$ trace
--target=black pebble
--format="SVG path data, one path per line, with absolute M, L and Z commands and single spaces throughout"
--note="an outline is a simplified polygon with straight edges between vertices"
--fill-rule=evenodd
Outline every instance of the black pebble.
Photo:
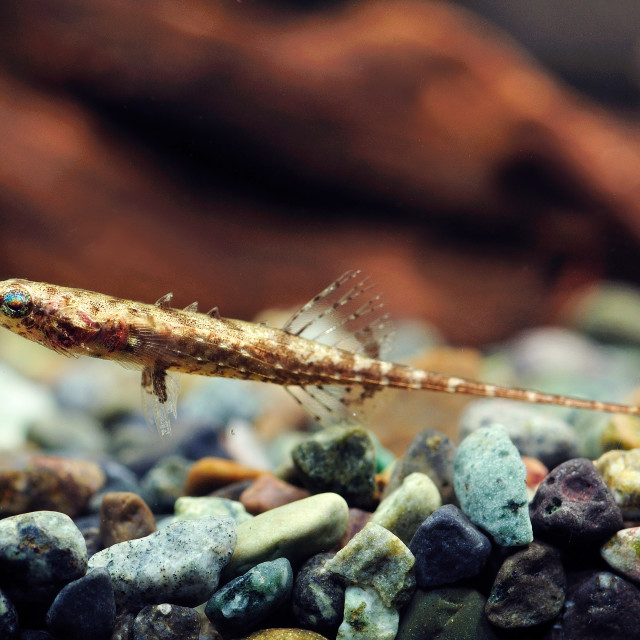
M 83 640 L 90 637 L 94 640 L 108 640 L 111 636 L 115 622 L 116 610 L 113 586 L 108 571 L 102 567 L 92 571 L 83 577 L 70 583 L 63 588 L 56 597 L 47 614 L 46 620 L 48 628 L 55 637 L 68 640 Z
M 562 548 L 577 547 L 585 548 L 599 545 L 623 527 L 621 512 L 604 481 L 591 461 L 578 458 L 563 463 L 551 471 L 540 484 L 530 506 L 530 516 L 535 537 L 548 541 Z
M 13 640 L 18 637 L 19 626 L 18 619 L 18 615 L 14 605 L 4 592 L 0 591 L 0 638 L 3 640 Z
M 141 610 L 135 619 L 133 626 L 133 640 L 198 640 L 201 625 L 199 613 L 191 608 L 168 604 L 148 605 Z
M 449 584 L 461 579 L 474 576 L 478 574 L 487 561 L 491 552 L 491 544 L 488 538 L 476 528 L 462 511 L 454 505 L 448 504 L 437 509 L 421 524 L 409 544 L 409 548 L 415 557 L 415 573 L 417 586 L 425 588 Z

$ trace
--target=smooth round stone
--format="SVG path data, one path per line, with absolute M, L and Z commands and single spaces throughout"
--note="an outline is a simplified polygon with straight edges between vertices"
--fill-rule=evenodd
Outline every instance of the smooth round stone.
M 605 451 L 618 449 L 631 450 L 640 447 L 640 426 L 636 416 L 624 415 L 612 415 L 609 419 L 600 436 L 600 444 L 601 450 Z
M 571 589 L 565 605 L 565 609 L 562 619 L 562 640 L 599 640 L 610 639 L 638 640 L 640 636 L 640 626 L 638 622 L 638 611 L 640 611 L 640 590 L 629 582 L 609 572 L 596 572 Z
M 637 583 L 640 583 L 640 527 L 632 527 L 634 528 L 623 529 L 619 531 L 610 539 L 605 543 L 601 549 L 601 555 L 610 567 L 627 578 Z
M 238 538 L 234 553 L 223 574 L 225 582 L 244 573 L 261 562 L 285 556 L 294 566 L 319 552 L 328 550 L 337 545 L 345 532 L 348 519 L 348 506 L 342 497 L 334 493 L 323 493 L 270 510 L 238 525 Z
M 247 512 L 244 506 L 241 502 L 220 497 L 211 496 L 193 497 L 185 496 L 178 499 L 175 503 L 175 520 L 188 520 L 201 518 L 211 516 L 229 516 L 233 518 L 237 525 L 254 517 Z
M 566 590 L 566 578 L 559 552 L 549 545 L 534 541 L 525 549 L 514 554 L 506 559 L 498 571 L 485 608 L 488 619 L 495 625 L 501 628 L 508 629 L 531 627 L 554 619 L 561 611 L 565 600 Z
M 327 640 L 325 637 L 312 631 L 293 628 L 273 628 L 255 632 L 241 640 Z
M 175 500 L 185 493 L 185 483 L 190 469 L 193 463 L 179 456 L 171 455 L 163 458 L 145 474 L 141 481 L 142 497 L 154 513 L 168 513 L 173 511 Z
M 561 419 L 546 413 L 541 413 L 537 408 L 502 399 L 488 399 L 474 401 L 466 406 L 459 421 L 460 434 L 462 439 L 480 428 L 498 425 L 504 426 L 510 439 L 521 454 L 538 459 L 551 468 L 566 460 L 577 456 L 578 448 L 577 436 L 571 426 Z
M 416 582 L 419 587 L 433 587 L 453 583 L 460 579 L 477 575 L 486 563 L 491 552 L 491 544 L 488 538 L 475 527 L 462 511 L 453 505 L 444 505 L 432 513 L 419 527 L 409 545 L 409 549 L 415 555 L 415 570 Z
M 310 493 L 306 490 L 295 486 L 278 478 L 272 474 L 264 473 L 257 478 L 240 496 L 240 500 L 250 514 L 258 514 L 284 505 L 294 501 L 309 497 Z
M 292 611 L 298 623 L 305 627 L 330 635 L 336 632 L 343 618 L 344 607 L 345 587 L 340 578 L 326 569 L 326 562 L 336 554 L 322 553 L 311 557 L 301 568 L 296 575 L 292 593 Z
M 408 545 L 419 526 L 430 515 L 442 504 L 440 494 L 436 486 L 428 476 L 422 473 L 415 472 L 406 477 L 398 489 L 388 495 L 386 499 L 381 502 L 370 518 L 369 522 L 381 525 L 396 535 L 403 542 Z
M 498 545 L 505 546 L 518 546 L 526 544 L 534 540 L 528 510 L 528 499 L 526 487 L 526 469 L 518 451 L 509 438 L 505 427 L 498 425 L 478 429 L 464 439 L 458 448 L 454 462 L 454 488 L 462 510 L 472 522 L 491 534 Z
M 148 605 L 141 610 L 136 617 L 133 624 L 133 640 L 183 640 L 198 640 L 201 626 L 199 613 L 192 608 L 163 603 L 156 605 Z
M 321 430 L 302 443 L 293 448 L 291 455 L 302 484 L 313 493 L 322 492 L 334 492 L 343 496 L 350 506 L 366 509 L 372 505 L 375 492 L 376 456 L 373 440 L 366 430 L 358 426 L 336 426 Z
M 241 481 L 255 479 L 265 471 L 223 458 L 211 457 L 205 457 L 195 462 L 190 469 L 186 479 L 185 494 L 191 496 L 202 496 L 227 485 Z
M 214 593 L 205 606 L 205 614 L 217 628 L 237 633 L 245 633 L 253 629 L 268 616 L 279 609 L 290 597 L 293 584 L 293 573 L 290 562 L 284 557 L 275 560 L 262 563 L 256 566 L 243 575 L 233 580 Z
M 369 523 L 342 549 L 324 565 L 327 570 L 343 577 L 351 583 L 363 586 L 370 586 L 375 589 L 385 605 L 389 607 L 400 606 L 408 600 L 415 587 L 415 580 L 413 570 L 415 559 L 413 555 L 400 539 L 382 526 Z
M 454 443 L 445 435 L 434 429 L 425 429 L 417 434 L 403 455 L 394 465 L 391 476 L 383 494 L 384 499 L 399 487 L 406 477 L 416 472 L 422 473 L 430 477 L 438 489 L 443 503 L 456 502 L 453 486 L 453 463 L 456 449 Z
M 19 635 L 19 628 L 18 615 L 14 605 L 4 592 L 0 589 L 0 638 L 7 640 L 16 640 Z
M 622 450 L 609 451 L 593 462 L 614 496 L 616 502 L 621 509 L 624 519 L 631 520 L 640 520 L 640 447 L 626 451 Z
M 236 543 L 236 524 L 230 517 L 209 517 L 201 519 L 177 522 L 146 537 L 117 544 L 94 555 L 89 562 L 89 568 L 106 567 L 113 581 L 117 605 L 133 608 L 150 604 L 169 603 L 187 606 L 195 606 L 207 600 L 217 585 L 222 568 L 228 563 Z
M 544 479 L 539 486 L 530 507 L 532 525 L 536 536 L 564 548 L 598 546 L 623 526 L 622 515 L 611 494 L 592 462 L 586 459 L 578 458 L 566 462 L 553 469 Z
M 100 540 L 103 547 L 107 547 L 125 541 L 144 537 L 156 531 L 156 525 L 154 516 L 150 509 L 141 497 L 135 493 L 125 492 L 112 492 L 104 494 L 100 515 Z
M 87 567 L 87 552 L 84 538 L 69 516 L 58 512 L 46 511 L 37 511 L 10 517 L 0 520 L 0 584 L 14 604 L 34 602 L 45 602 L 51 598 L 67 583 L 84 575 Z
M 89 637 L 93 640 L 110 640 L 115 623 L 116 609 L 113 586 L 109 575 L 106 569 L 97 569 L 80 578 L 68 584 L 58 593 L 47 614 L 46 620 L 49 630 L 57 637 L 73 640 L 84 640 Z
M 377 640 L 395 640 L 399 621 L 399 614 L 396 608 L 386 605 L 375 589 L 371 587 L 351 585 L 346 588 L 345 597 L 344 619 L 338 630 L 336 640 L 369 640 L 373 638 Z
M 486 599 L 478 592 L 469 588 L 447 587 L 426 591 L 418 589 L 402 614 L 398 631 L 395 640 L 497 640 L 496 633 L 488 622 L 484 610 Z

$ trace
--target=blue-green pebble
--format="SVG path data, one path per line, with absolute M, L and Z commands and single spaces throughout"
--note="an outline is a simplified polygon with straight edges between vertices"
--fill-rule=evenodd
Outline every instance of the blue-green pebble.
M 454 486 L 462 511 L 476 524 L 492 535 L 496 543 L 502 546 L 518 546 L 530 543 L 533 539 L 531 522 L 529 517 L 528 500 L 526 488 L 526 469 L 518 451 L 509 438 L 506 429 L 501 424 L 478 429 L 461 442 L 454 461 Z
M 285 557 L 259 564 L 243 575 L 233 580 L 216 592 L 209 600 L 205 608 L 205 614 L 215 626 L 237 633 L 245 633 L 256 627 L 261 621 L 280 607 L 290 596 L 293 584 L 293 574 L 290 562 Z
M 338 630 L 336 640 L 394 640 L 398 629 L 399 617 L 397 609 L 386 605 L 373 587 L 349 585 L 345 593 L 345 600 L 344 619 Z

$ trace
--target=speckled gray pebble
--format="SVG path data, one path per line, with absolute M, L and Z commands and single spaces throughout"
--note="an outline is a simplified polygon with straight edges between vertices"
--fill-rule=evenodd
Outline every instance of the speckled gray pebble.
M 462 441 L 457 451 L 454 463 L 454 486 L 462 511 L 476 524 L 492 535 L 496 543 L 502 546 L 518 546 L 527 544 L 533 540 L 532 528 L 529 516 L 528 501 L 526 486 L 526 469 L 518 451 L 509 438 L 505 427 L 498 425 L 478 429 Z
M 175 503 L 175 520 L 184 520 L 195 519 L 210 516 L 217 516 L 224 515 L 232 517 L 238 524 L 254 517 L 247 512 L 244 506 L 241 502 L 220 497 L 212 496 L 193 497 L 185 496 L 177 499 Z
M 87 569 L 87 551 L 83 536 L 70 517 L 62 513 L 50 511 L 37 511 L 9 517 L 0 520 L 0 585 L 16 605 L 23 602 L 41 602 L 53 597 L 65 584 L 82 576 Z
M 117 544 L 96 554 L 90 559 L 89 568 L 106 567 L 113 580 L 117 604 L 132 607 L 164 603 L 195 606 L 206 601 L 217 586 L 221 570 L 228 563 L 236 543 L 236 525 L 232 517 L 220 516 L 178 522 L 146 537 Z

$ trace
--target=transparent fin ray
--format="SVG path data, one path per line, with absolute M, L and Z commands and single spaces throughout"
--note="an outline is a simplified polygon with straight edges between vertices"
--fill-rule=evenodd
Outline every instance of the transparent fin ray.
M 365 422 L 367 412 L 370 408 L 370 401 L 376 390 L 355 384 L 351 385 L 291 386 L 285 387 L 292 397 L 318 422 L 324 427 L 351 424 L 361 424 Z
M 344 274 L 306 304 L 292 316 L 284 326 L 284 330 L 295 335 L 349 351 L 378 359 L 389 348 L 392 328 L 388 314 L 383 312 L 384 306 L 380 294 L 375 294 L 375 285 L 369 283 L 368 278 L 361 278 L 360 270 L 352 270 Z
M 147 367 L 143 370 L 141 390 L 143 414 L 150 427 L 157 429 L 161 437 L 169 436 L 171 430 L 171 416 L 177 417 L 177 399 L 179 391 L 179 382 L 172 376 L 168 375 L 165 370 Z

